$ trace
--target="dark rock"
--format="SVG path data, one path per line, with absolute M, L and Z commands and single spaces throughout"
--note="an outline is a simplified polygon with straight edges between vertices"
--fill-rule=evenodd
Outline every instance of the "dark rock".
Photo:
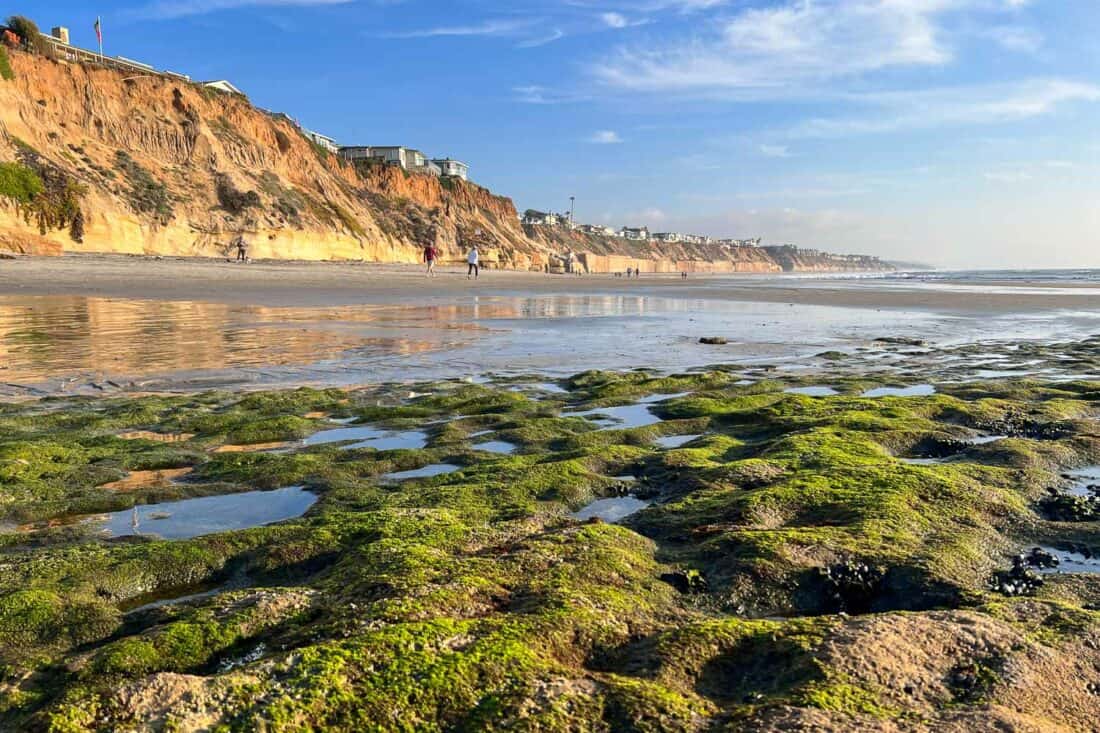
M 1035 591 L 1044 584 L 1044 580 L 1029 564 L 1029 555 L 1022 554 L 1013 558 L 1013 568 L 1008 571 L 1000 571 L 995 574 L 991 582 L 991 589 L 1009 597 L 1034 595 Z M 1057 559 L 1051 556 L 1052 561 L 1057 564 Z M 1046 556 L 1050 553 L 1041 553 Z
M 1069 522 L 1083 522 L 1100 521 L 1100 495 L 1080 496 L 1057 493 L 1040 501 L 1039 507 L 1044 516 L 1052 521 Z
M 703 337 L 699 339 L 699 343 L 709 345 L 724 345 L 728 343 L 727 339 L 723 337 Z
M 881 591 L 884 575 L 881 569 L 870 566 L 862 562 L 849 559 L 818 570 L 824 581 L 829 604 L 834 610 L 850 613 L 865 613 L 869 611 L 872 604 Z
M 703 576 L 698 570 L 691 569 L 686 571 L 679 570 L 669 573 L 665 573 L 660 576 L 661 580 L 671 585 L 679 592 L 683 594 L 700 594 L 709 591 L 709 584 Z
M 887 344 L 913 346 L 925 346 L 926 342 L 922 339 L 902 337 L 882 337 L 874 339 L 875 342 Z
M 1059 564 L 1059 559 L 1051 553 L 1046 551 L 1041 548 L 1036 547 L 1028 552 L 1017 557 L 1013 562 L 1016 563 L 1024 564 L 1030 567 L 1045 569 L 1056 568 Z

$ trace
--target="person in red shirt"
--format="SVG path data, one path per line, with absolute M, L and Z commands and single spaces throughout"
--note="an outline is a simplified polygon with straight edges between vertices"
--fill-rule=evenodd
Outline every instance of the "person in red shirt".
M 439 253 L 434 244 L 428 244 L 424 247 L 423 256 L 427 266 L 426 277 L 435 277 L 435 263 Z

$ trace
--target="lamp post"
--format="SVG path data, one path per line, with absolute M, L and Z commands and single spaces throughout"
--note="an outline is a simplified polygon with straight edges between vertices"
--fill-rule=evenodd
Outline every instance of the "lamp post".
M 574 215 L 575 207 L 575 196 L 570 196 L 570 223 L 571 225 L 575 223 Z

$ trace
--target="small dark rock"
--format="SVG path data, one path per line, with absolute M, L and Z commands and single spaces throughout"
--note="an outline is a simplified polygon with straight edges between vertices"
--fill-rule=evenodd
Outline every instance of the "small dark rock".
M 699 339 L 699 343 L 709 345 L 724 345 L 728 343 L 727 339 L 723 337 L 703 337 Z
M 818 570 L 825 582 L 827 594 L 831 607 L 837 611 L 851 613 L 864 613 L 869 611 L 875 599 L 880 593 L 884 576 L 882 570 L 856 560 L 849 559 Z
M 661 580 L 671 585 L 679 592 L 683 594 L 700 594 L 709 591 L 709 584 L 703 576 L 698 570 L 691 569 L 686 571 L 680 570 L 668 573 L 664 573 L 660 577 Z

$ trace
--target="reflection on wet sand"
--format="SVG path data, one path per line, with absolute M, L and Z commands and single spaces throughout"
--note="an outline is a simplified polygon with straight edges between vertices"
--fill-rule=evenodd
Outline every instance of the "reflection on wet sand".
M 76 373 L 139 375 L 177 370 L 217 369 L 310 363 L 338 357 L 349 350 L 372 348 L 388 354 L 411 354 L 441 347 L 438 341 L 386 336 L 373 332 L 379 317 L 371 307 L 305 308 L 276 308 L 212 303 L 143 301 L 67 296 L 0 299 L 0 377 L 6 381 L 25 382 Z
M 162 469 L 143 471 L 133 471 L 120 480 L 101 485 L 103 489 L 115 491 L 134 491 L 149 488 L 165 486 L 181 479 L 191 473 L 194 469 L 189 468 Z

